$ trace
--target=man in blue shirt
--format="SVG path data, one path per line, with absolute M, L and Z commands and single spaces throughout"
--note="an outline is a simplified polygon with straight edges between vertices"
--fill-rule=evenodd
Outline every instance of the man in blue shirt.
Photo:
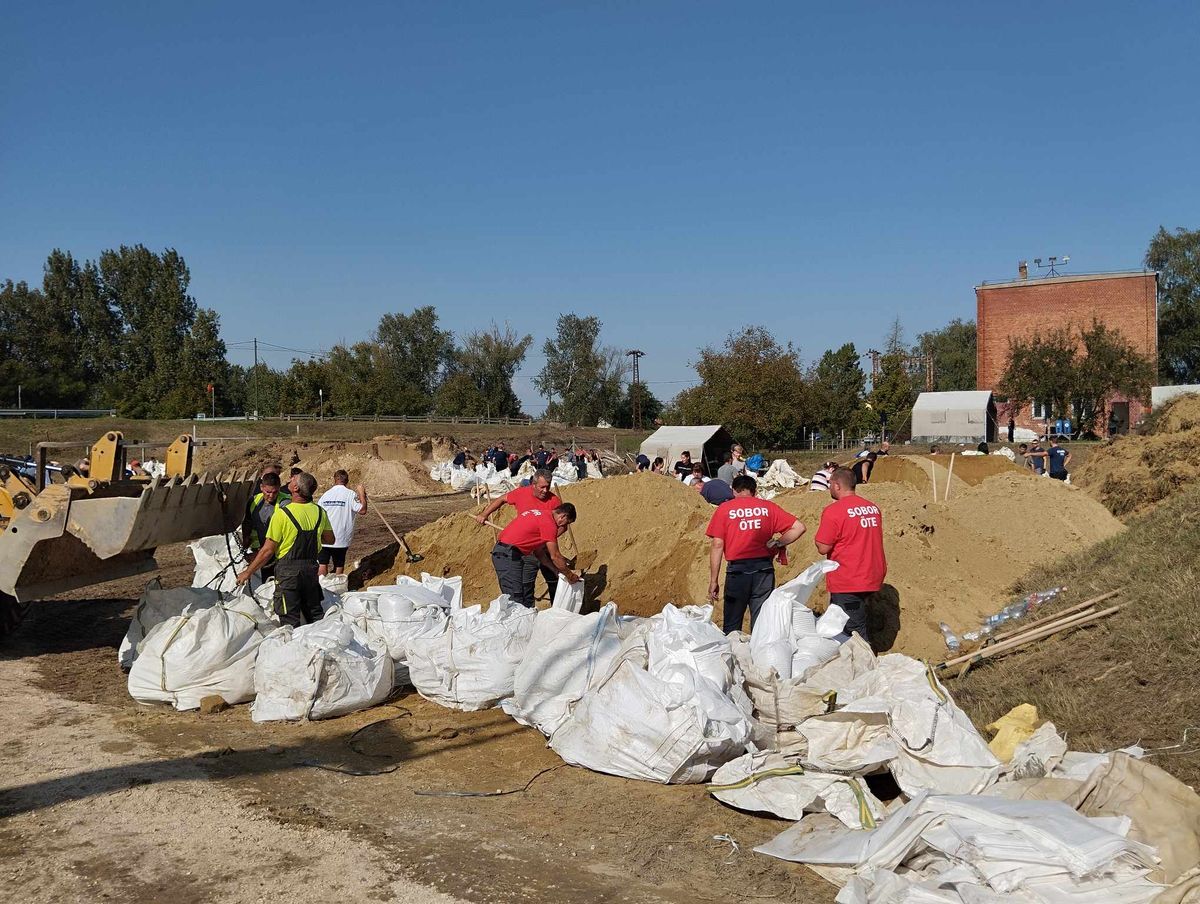
M 1050 439 L 1050 447 L 1047 451 L 1047 461 L 1050 478 L 1065 481 L 1068 475 L 1067 467 L 1071 459 L 1071 453 L 1061 445 L 1057 436 Z

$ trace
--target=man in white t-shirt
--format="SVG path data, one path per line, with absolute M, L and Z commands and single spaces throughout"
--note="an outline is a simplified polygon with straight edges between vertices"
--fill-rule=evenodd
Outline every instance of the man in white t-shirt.
M 335 574 L 344 574 L 346 554 L 352 540 L 356 516 L 368 510 L 368 501 L 364 487 L 360 484 L 352 491 L 348 486 L 349 474 L 344 470 L 337 470 L 334 475 L 334 485 L 318 499 L 318 505 L 326 511 L 334 533 L 334 544 L 323 545 L 318 555 L 318 575 L 328 575 L 331 564 Z

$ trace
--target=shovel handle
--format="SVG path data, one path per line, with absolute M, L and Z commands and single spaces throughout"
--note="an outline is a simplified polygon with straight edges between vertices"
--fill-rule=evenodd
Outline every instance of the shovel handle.
M 386 528 L 396 541 L 398 543 L 405 546 L 406 545 L 402 539 L 395 531 L 377 507 L 374 509 Z

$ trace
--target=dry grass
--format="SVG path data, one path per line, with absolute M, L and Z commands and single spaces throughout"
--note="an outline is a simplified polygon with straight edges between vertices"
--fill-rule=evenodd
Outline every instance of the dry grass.
M 1045 640 L 972 671 L 965 679 L 951 683 L 951 690 L 979 725 L 985 725 L 1021 702 L 1031 702 L 1067 736 L 1072 749 L 1105 750 L 1137 742 L 1148 748 L 1179 744 L 1185 728 L 1200 724 L 1200 683 L 1196 675 L 1196 653 L 1200 640 L 1200 487 L 1181 491 L 1150 512 L 1129 522 L 1129 530 L 1049 567 L 1033 570 L 1016 589 L 1026 591 L 1064 584 L 1069 588 L 1055 607 L 1064 607 L 1111 589 L 1122 588 L 1123 610 L 1094 626 Z M 1200 782 L 1200 753 L 1158 755 L 1154 761 L 1191 785 Z

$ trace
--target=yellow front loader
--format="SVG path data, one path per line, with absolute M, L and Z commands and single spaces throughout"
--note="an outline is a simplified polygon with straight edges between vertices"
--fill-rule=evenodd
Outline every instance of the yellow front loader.
M 156 547 L 232 531 L 241 523 L 255 485 L 255 474 L 247 470 L 216 475 L 192 473 L 192 437 L 183 434 L 166 450 L 164 477 L 128 475 L 125 440 L 120 432 L 110 431 L 89 448 L 87 474 L 72 466 L 54 466 L 48 455 L 61 446 L 39 444 L 31 475 L 3 462 L 0 468 L 0 639 L 17 625 L 31 602 L 43 597 L 156 569 Z

